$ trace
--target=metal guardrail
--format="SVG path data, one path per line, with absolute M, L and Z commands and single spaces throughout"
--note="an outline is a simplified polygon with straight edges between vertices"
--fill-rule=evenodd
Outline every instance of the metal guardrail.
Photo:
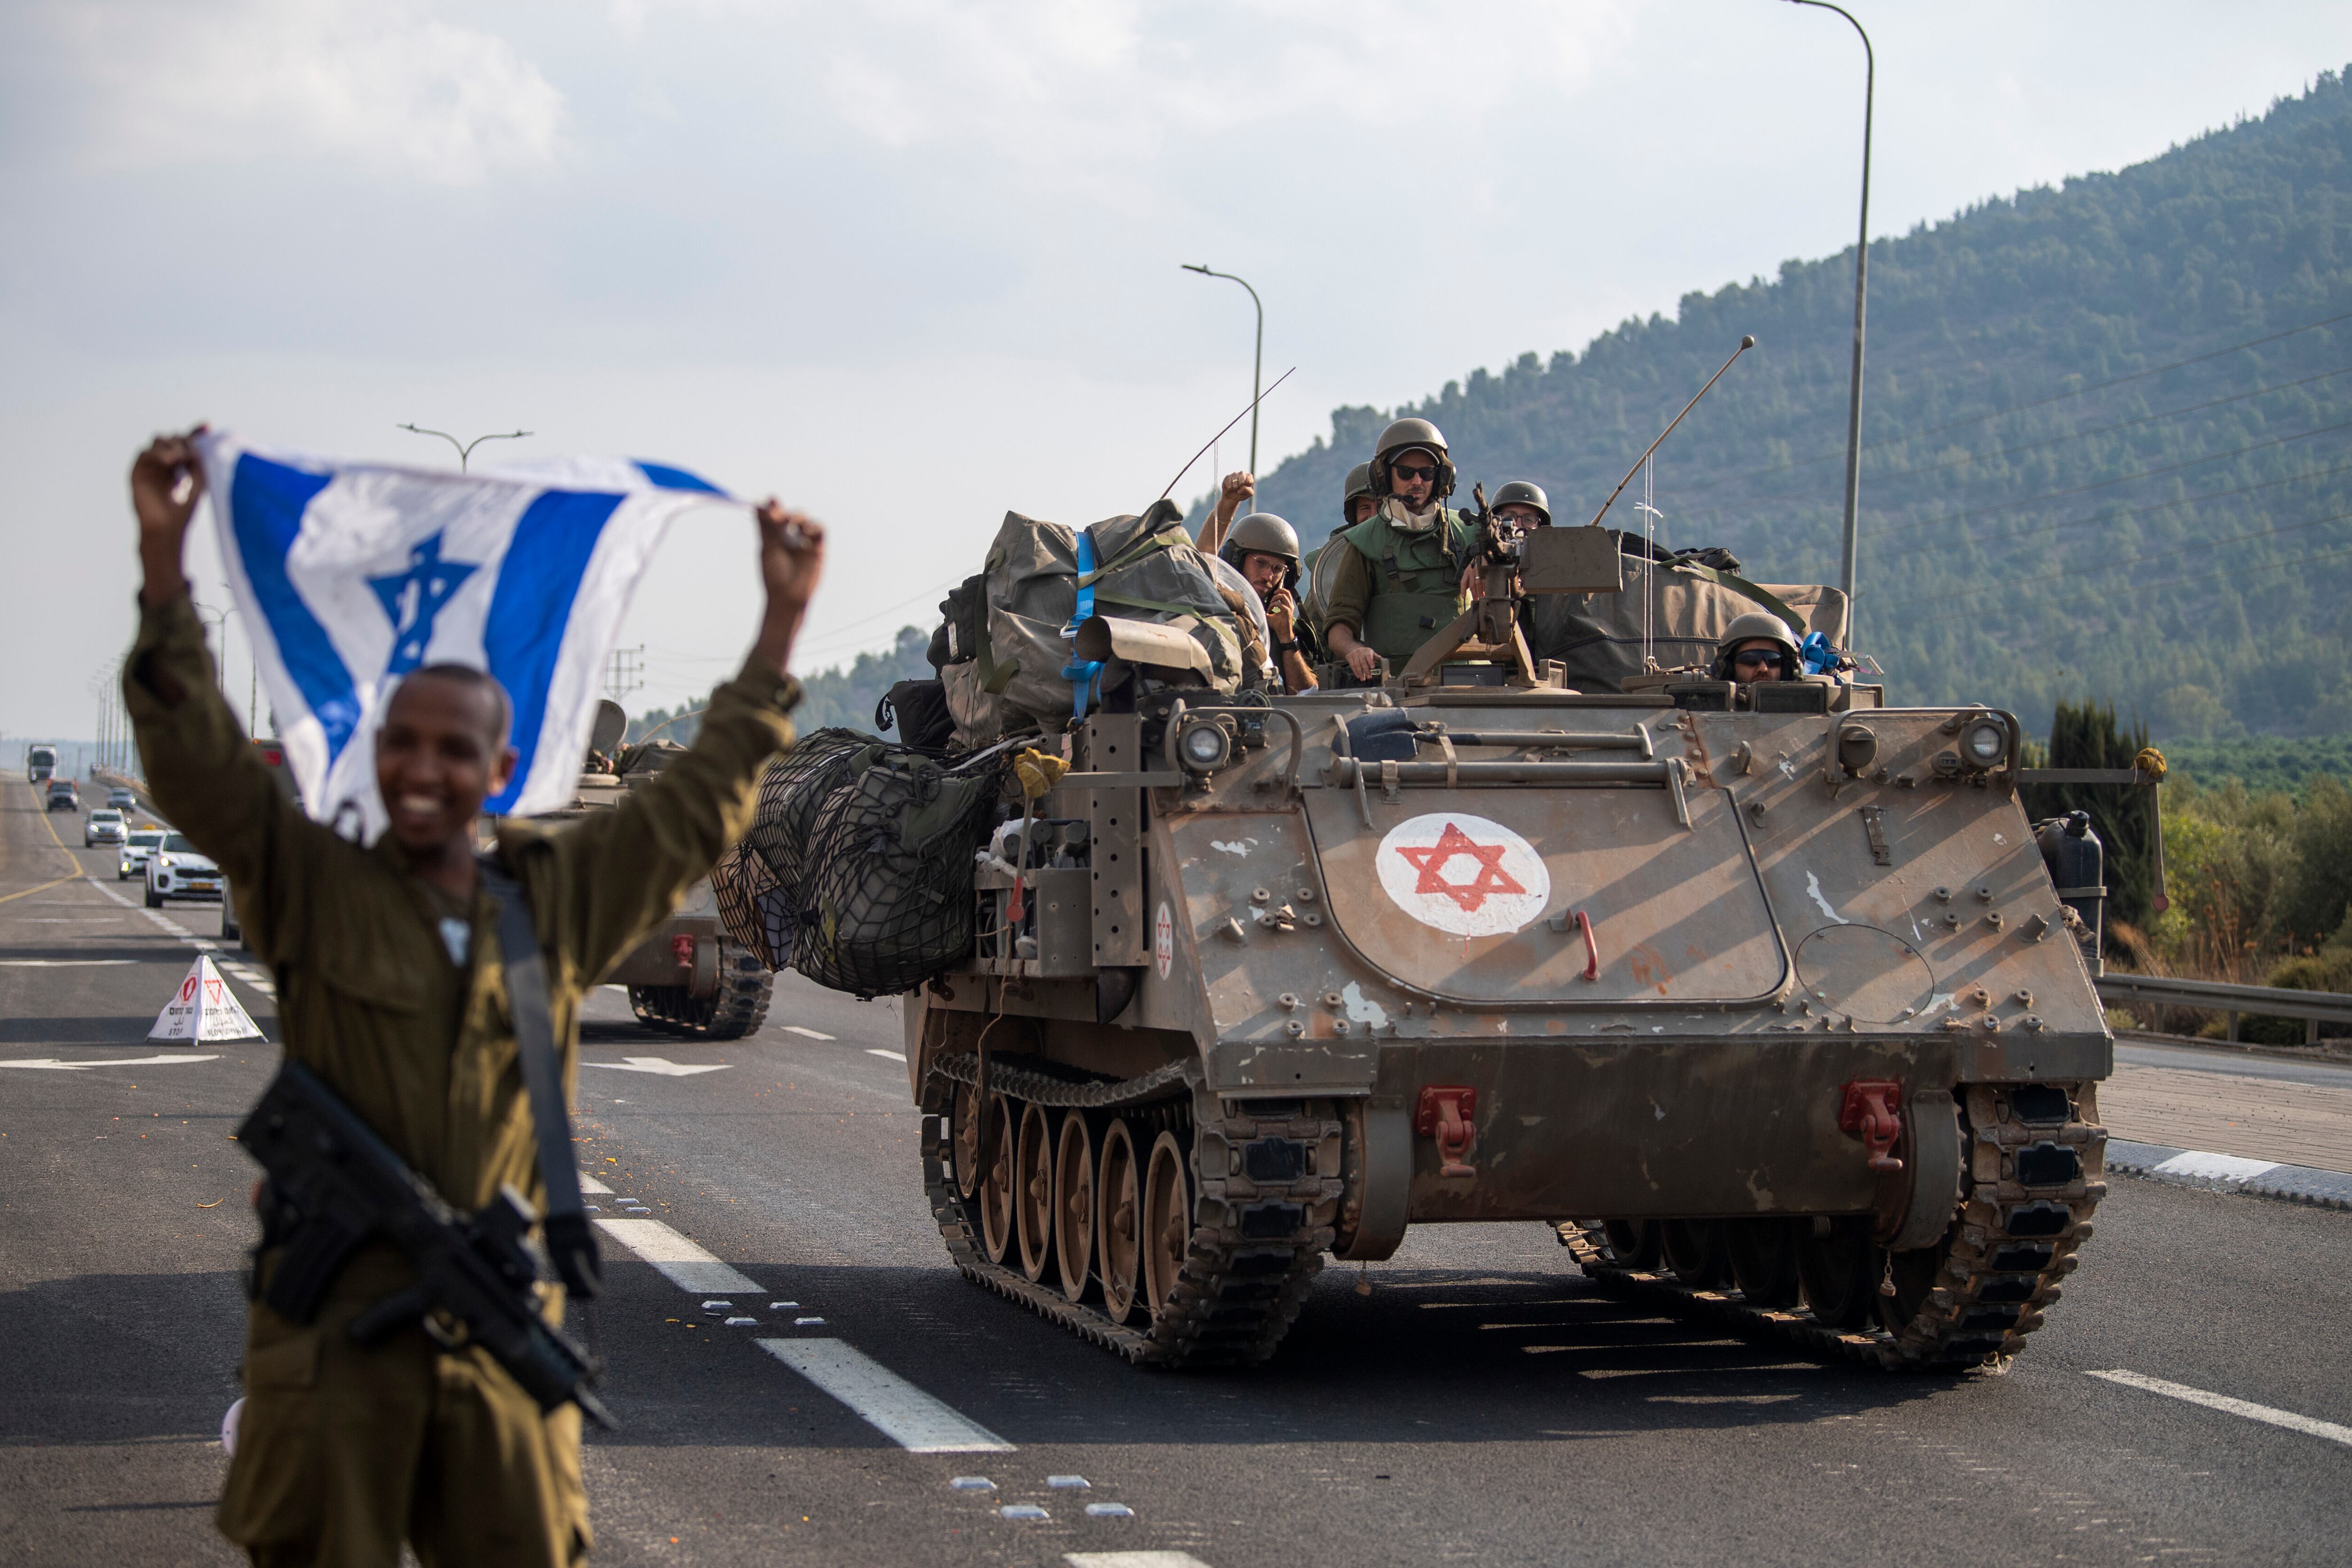
M 2306 1021 L 2305 1044 L 2318 1044 L 2318 1026 L 2322 1022 L 2352 1024 L 2352 994 L 2125 973 L 2112 972 L 2100 976 L 2095 984 L 2103 1001 L 2109 1004 L 2137 1002 L 2221 1012 L 2228 1016 L 2228 1038 L 2236 1042 L 2241 1015 L 2294 1017 Z

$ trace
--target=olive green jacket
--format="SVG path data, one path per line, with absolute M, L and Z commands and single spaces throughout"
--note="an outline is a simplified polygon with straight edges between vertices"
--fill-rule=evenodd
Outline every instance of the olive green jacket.
M 219 692 L 199 622 L 185 598 L 144 613 L 124 678 L 124 693 L 153 800 L 163 816 L 222 868 L 233 889 L 247 943 L 275 973 L 285 1052 L 316 1071 L 453 1205 L 478 1209 L 508 1182 L 544 1206 L 497 937 L 495 905 L 485 889 L 475 894 L 467 964 L 454 963 L 438 929 L 439 912 L 391 834 L 367 848 L 345 841 L 282 795 Z M 794 739 L 787 712 L 798 683 L 751 665 L 713 694 L 693 749 L 617 807 L 552 830 L 517 821 L 499 826 L 499 853 L 528 895 L 548 961 L 554 1029 L 562 1054 L 567 1099 L 576 1078 L 578 1011 L 583 993 L 677 903 L 749 824 L 761 767 Z M 174 705 L 159 694 L 174 684 L 185 695 Z
M 1335 556 L 1324 626 L 1347 624 L 1360 641 L 1391 661 L 1407 658 L 1461 613 L 1460 576 L 1475 546 L 1475 529 L 1454 510 L 1441 508 L 1435 527 L 1419 531 L 1399 528 L 1382 510 L 1331 536 L 1351 547 Z

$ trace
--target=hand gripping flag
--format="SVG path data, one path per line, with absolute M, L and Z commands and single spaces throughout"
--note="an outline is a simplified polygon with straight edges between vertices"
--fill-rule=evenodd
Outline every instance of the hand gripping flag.
M 488 671 L 513 701 L 511 741 L 520 756 L 514 778 L 484 809 L 521 816 L 562 808 L 572 800 L 593 721 L 602 672 L 630 597 L 668 521 L 687 508 L 716 502 L 743 508 L 708 482 L 677 468 L 623 459 L 549 459 L 462 474 L 314 459 L 248 447 L 229 433 L 198 438 L 221 554 L 252 642 L 297 785 L 310 816 L 370 842 L 387 823 L 373 773 L 373 737 L 389 697 L 405 673 L 430 663 L 455 662 Z

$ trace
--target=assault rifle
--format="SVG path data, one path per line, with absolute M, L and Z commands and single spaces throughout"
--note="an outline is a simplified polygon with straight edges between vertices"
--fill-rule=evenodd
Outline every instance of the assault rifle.
M 536 1288 L 545 1261 L 528 1236 L 536 1215 L 512 1185 L 472 1216 L 457 1211 L 306 1067 L 289 1059 L 239 1131 L 238 1139 L 268 1173 L 265 1237 L 285 1237 L 284 1248 L 263 1300 L 275 1310 L 297 1323 L 312 1321 L 336 1273 L 361 1242 L 378 1235 L 396 1245 L 416 1268 L 417 1281 L 366 1309 L 350 1328 L 354 1342 L 368 1346 L 415 1322 L 446 1349 L 476 1344 L 509 1373 L 546 1412 L 570 1401 L 606 1430 L 615 1423 L 590 1388 L 602 1368 L 541 1316 Z

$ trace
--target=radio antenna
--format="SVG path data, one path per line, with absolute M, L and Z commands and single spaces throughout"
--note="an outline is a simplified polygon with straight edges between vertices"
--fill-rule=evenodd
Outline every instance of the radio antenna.
M 1187 463 L 1169 483 L 1160 499 L 1163 500 L 1202 456 L 1209 452 L 1226 433 L 1255 409 L 1265 395 L 1269 395 L 1295 372 L 1295 366 L 1286 371 L 1273 384 L 1267 386 L 1246 406 L 1213 436 Z
M 1757 339 L 1752 334 L 1743 336 L 1738 348 L 1637 460 L 1592 519 L 1590 526 L 1597 526 L 1614 501 L 1658 447 L 1727 370 L 1740 354 L 1755 345 Z

